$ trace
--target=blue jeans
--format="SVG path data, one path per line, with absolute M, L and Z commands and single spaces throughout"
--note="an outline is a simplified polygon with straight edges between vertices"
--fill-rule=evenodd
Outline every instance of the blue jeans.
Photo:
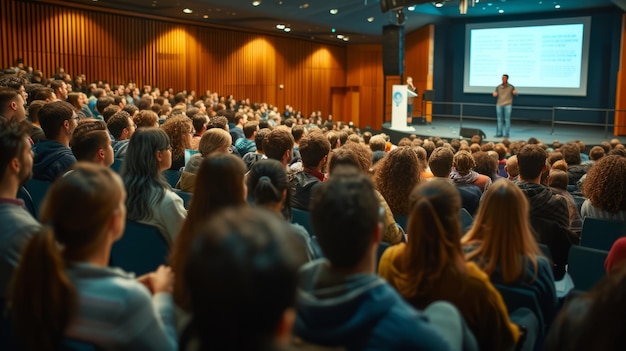
M 496 135 L 502 135 L 509 138 L 511 118 L 512 105 L 508 105 L 500 106 L 496 105 L 497 123 L 497 130 Z M 503 128 L 503 123 L 504 125 L 504 131 Z

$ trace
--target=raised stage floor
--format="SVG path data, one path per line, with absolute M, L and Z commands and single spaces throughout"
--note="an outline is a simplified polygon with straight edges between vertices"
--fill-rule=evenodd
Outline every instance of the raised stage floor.
M 553 134 L 551 125 L 542 123 L 525 121 L 513 120 L 511 124 L 510 141 L 525 140 L 534 137 L 547 144 L 552 144 L 553 140 L 558 140 L 562 143 L 575 140 L 581 140 L 588 146 L 598 145 L 603 141 L 610 141 L 613 137 L 613 128 L 609 126 L 606 135 L 604 126 L 555 124 Z M 391 129 L 391 122 L 383 123 L 382 131 L 390 136 L 392 142 L 396 143 L 402 138 L 414 134 L 420 137 L 439 137 L 447 139 L 460 138 L 468 139 L 472 136 L 460 137 L 461 126 L 458 118 L 434 117 L 430 124 L 421 124 L 415 123 L 420 118 L 414 118 L 414 124 L 410 127 L 405 127 L 401 129 Z M 497 142 L 503 138 L 496 138 L 496 121 L 482 119 L 478 120 L 464 118 L 462 124 L 462 128 L 481 129 L 487 137 L 482 140 Z M 626 137 L 616 137 L 624 142 Z

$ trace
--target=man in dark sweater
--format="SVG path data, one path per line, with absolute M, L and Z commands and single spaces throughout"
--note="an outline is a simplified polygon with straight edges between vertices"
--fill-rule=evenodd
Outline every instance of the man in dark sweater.
M 536 144 L 528 144 L 521 148 L 517 155 L 519 171 L 519 180 L 517 184 L 529 200 L 531 225 L 537 236 L 539 242 L 547 245 L 550 249 L 555 266 L 554 271 L 555 278 L 559 279 L 563 276 L 569 248 L 573 244 L 577 244 L 579 240 L 576 234 L 569 230 L 569 212 L 567 202 L 563 196 L 553 193 L 551 189 L 540 183 L 541 175 L 546 169 L 546 163 L 547 155 L 545 150 Z

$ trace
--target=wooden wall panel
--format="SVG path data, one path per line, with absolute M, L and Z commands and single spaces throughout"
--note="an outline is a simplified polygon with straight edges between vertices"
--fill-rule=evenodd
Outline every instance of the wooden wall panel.
M 432 106 L 429 102 L 423 104 L 422 95 L 425 90 L 433 88 L 434 43 L 434 25 L 428 25 L 417 30 L 411 33 L 406 36 L 405 62 L 411 64 L 405 64 L 405 76 L 412 76 L 414 84 L 418 90 L 420 97 L 414 100 L 413 116 L 425 116 L 429 123 L 432 119 L 432 114 L 431 112 Z M 424 111 L 421 110 L 424 106 Z
M 45 76 L 51 77 L 59 66 L 72 75 L 85 73 L 88 81 L 105 80 L 113 84 L 127 83 L 130 79 L 140 86 L 147 84 L 162 88 L 171 87 L 177 90 L 194 90 L 199 97 L 209 90 L 225 95 L 232 94 L 237 98 L 248 98 L 255 103 L 263 101 L 279 106 L 280 111 L 288 103 L 307 115 L 319 109 L 324 114 L 330 113 L 330 86 L 346 86 L 347 48 L 292 38 L 135 17 L 130 13 L 126 15 L 99 12 L 88 9 L 63 7 L 57 4 L 28 2 L 13 0 L 0 0 L 0 67 L 12 66 L 16 58 L 23 57 L 26 65 L 42 70 Z M 281 83 L 285 89 L 278 88 Z
M 352 121 L 363 129 L 367 126 L 379 131 L 382 127 L 384 113 L 383 98 L 383 90 L 382 45 L 352 45 L 348 47 L 348 57 L 347 86 L 360 86 L 359 97 L 360 101 L 359 106 L 359 121 Z

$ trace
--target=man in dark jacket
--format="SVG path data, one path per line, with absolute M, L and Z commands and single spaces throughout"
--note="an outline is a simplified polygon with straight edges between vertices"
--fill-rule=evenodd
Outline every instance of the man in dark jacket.
M 554 271 L 555 278 L 559 279 L 563 276 L 569 248 L 574 243 L 578 243 L 578 237 L 569 228 L 569 212 L 566 199 L 562 196 L 553 193 L 551 189 L 540 183 L 541 175 L 546 169 L 546 163 L 547 155 L 545 150 L 536 144 L 528 144 L 521 148 L 517 155 L 519 171 L 519 180 L 517 184 L 526 196 L 529 202 L 531 225 L 538 237 L 539 242 L 547 245 L 550 249 L 555 266 Z
M 407 304 L 398 293 L 381 278 L 375 274 L 376 254 L 382 235 L 380 206 L 371 179 L 355 170 L 335 176 L 320 186 L 311 204 L 312 225 L 326 258 L 310 262 L 301 268 L 301 283 L 298 293 L 297 314 L 294 334 L 308 342 L 324 346 L 343 347 L 348 350 L 437 350 L 460 349 L 463 329 L 458 312 L 448 303 L 436 303 L 444 308 L 438 311 L 437 320 L 444 321 L 446 327 L 440 328 L 423 313 L 417 311 Z
M 325 180 L 325 176 L 322 172 L 323 168 L 327 161 L 331 146 L 330 143 L 321 131 L 314 131 L 300 139 L 299 149 L 302 160 L 303 169 L 293 175 L 290 180 L 291 194 L 291 207 L 308 211 L 311 197 L 315 189 Z
M 44 105 L 39 112 L 39 118 L 41 126 L 47 138 L 38 142 L 33 148 L 34 154 L 33 178 L 46 181 L 53 181 L 59 176 L 65 173 L 77 161 L 70 148 L 69 145 L 73 132 L 76 127 L 79 118 L 69 103 L 62 101 L 55 101 Z

